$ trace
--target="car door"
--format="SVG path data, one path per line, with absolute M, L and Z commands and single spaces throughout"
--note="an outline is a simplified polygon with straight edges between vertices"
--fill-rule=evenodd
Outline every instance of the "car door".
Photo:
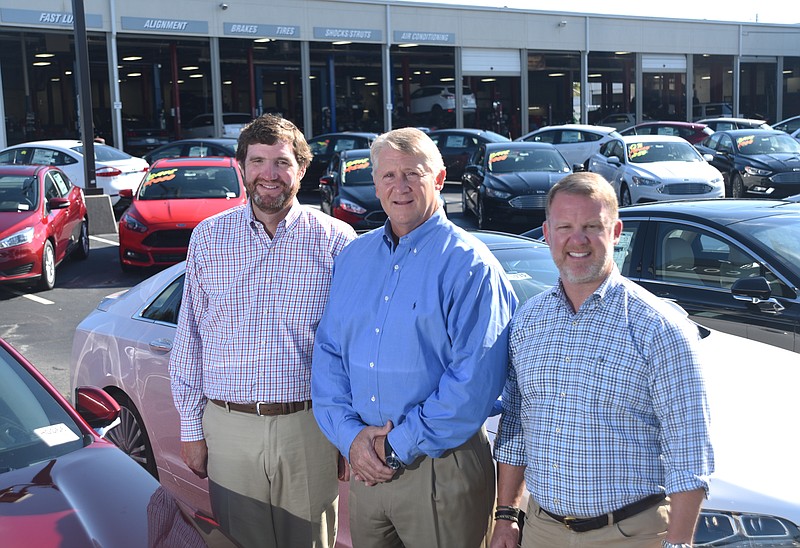
M 81 188 L 85 188 L 85 176 L 82 162 L 77 157 L 62 151 L 47 147 L 38 146 L 32 149 L 32 155 L 29 163 L 39 165 L 45 165 L 54 166 L 60 168 L 73 183 Z
M 676 301 L 699 323 L 711 328 L 795 351 L 795 341 L 798 325 L 797 296 L 793 289 L 752 252 L 739 245 L 726 236 L 687 221 L 651 220 L 645 247 L 641 256 L 642 267 L 639 275 L 632 278 L 659 297 Z M 771 295 L 778 307 L 768 303 L 759 304 L 737 298 L 733 294 L 734 286 L 739 280 L 763 276 L 769 284 Z
M 60 262 L 64 257 L 69 249 L 71 233 L 69 219 L 70 215 L 69 208 L 57 208 L 51 207 L 50 200 L 57 198 L 66 198 L 65 193 L 57 186 L 55 181 L 49 172 L 43 175 L 43 184 L 44 188 L 43 199 L 48 234 L 55 243 L 55 257 L 56 263 Z
M 67 239 L 67 247 L 71 248 L 78 243 L 81 235 L 81 226 L 83 218 L 83 211 L 81 205 L 81 190 L 75 186 L 59 171 L 53 170 L 46 175 L 51 177 L 61 196 L 68 199 L 69 203 L 68 207 L 62 210 L 65 214 L 64 225 L 64 234 Z
M 589 171 L 597 173 L 614 186 L 615 192 L 619 197 L 619 191 L 617 183 L 621 172 L 625 166 L 624 162 L 626 157 L 623 143 L 619 140 L 615 139 L 604 144 L 598 153 L 593 155 L 589 161 Z
M 715 133 L 708 138 L 704 143 L 705 147 L 697 147 L 703 153 L 709 153 L 713 155 L 710 164 L 719 170 L 723 177 L 727 196 L 731 196 L 731 178 L 734 167 L 734 161 L 735 149 L 733 141 L 730 135 L 723 133 Z
M 485 168 L 486 144 L 479 146 L 470 159 L 464 171 L 462 178 L 462 205 L 476 213 L 479 191 L 485 175 Z
M 597 139 L 591 134 L 577 129 L 564 129 L 558 131 L 556 139 L 554 143 L 559 150 L 571 166 L 577 164 L 584 164 L 595 151 L 595 145 L 594 143 Z

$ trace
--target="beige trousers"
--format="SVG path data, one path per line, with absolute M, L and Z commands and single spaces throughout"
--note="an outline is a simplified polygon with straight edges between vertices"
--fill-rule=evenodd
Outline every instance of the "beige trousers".
M 349 499 L 350 522 L 353 548 L 381 547 L 392 548 L 473 548 L 488 546 L 492 531 L 495 484 L 494 468 L 486 435 L 483 429 L 466 443 L 438 458 L 423 457 L 401 471 L 389 482 L 369 487 L 351 477 Z
M 229 411 L 210 403 L 206 406 L 203 418 L 203 428 L 209 451 L 208 470 L 212 509 L 223 530 L 245 548 L 285 548 L 289 547 L 318 548 L 332 548 L 335 544 L 338 499 L 337 452 L 320 431 L 311 410 L 279 416 L 261 416 Z
M 612 525 L 591 531 L 577 533 L 569 530 L 561 523 L 555 520 L 542 511 L 538 504 L 531 497 L 526 513 L 522 544 L 522 548 L 559 548 L 563 547 L 578 548 L 660 548 L 662 539 L 666 536 L 669 511 L 669 498 L 654 506 L 636 515 Z

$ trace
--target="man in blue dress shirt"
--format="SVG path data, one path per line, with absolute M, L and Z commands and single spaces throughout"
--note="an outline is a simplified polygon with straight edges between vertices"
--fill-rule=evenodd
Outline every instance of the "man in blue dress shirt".
M 335 262 L 329 301 L 316 334 L 312 368 L 313 411 L 321 429 L 351 464 L 349 508 L 353 546 L 477 547 L 489 544 L 495 480 L 489 445 L 482 425 L 506 381 L 508 328 L 517 301 L 499 263 L 483 243 L 451 223 L 439 207 L 438 196 L 447 175 L 438 149 L 426 134 L 413 128 L 402 128 L 380 136 L 372 146 L 371 155 L 376 192 L 389 218 L 384 227 L 361 236 L 347 247 Z

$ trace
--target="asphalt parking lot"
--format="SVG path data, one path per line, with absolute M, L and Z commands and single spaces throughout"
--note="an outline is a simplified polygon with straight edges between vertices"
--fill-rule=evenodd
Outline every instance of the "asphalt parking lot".
M 156 272 L 151 269 L 125 274 L 119 266 L 117 233 L 90 236 L 90 257 L 84 261 L 67 259 L 56 270 L 56 287 L 50 291 L 39 292 L 24 286 L 0 286 L 0 336 L 12 344 L 36 366 L 60 392 L 69 398 L 69 365 L 73 335 L 77 324 L 108 295 L 128 289 Z M 460 185 L 448 183 L 442 195 L 447 203 L 449 217 L 457 224 L 466 228 L 475 228 L 474 217 L 465 217 L 461 214 Z M 305 192 L 298 197 L 302 203 L 319 207 L 319 196 L 317 192 Z

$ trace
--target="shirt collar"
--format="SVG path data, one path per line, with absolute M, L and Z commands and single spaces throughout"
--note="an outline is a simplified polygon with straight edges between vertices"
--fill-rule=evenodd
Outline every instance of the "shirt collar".
M 622 284 L 622 277 L 618 269 L 615 264 L 612 271 L 593 293 L 583 304 L 593 302 L 599 304 L 608 296 L 610 296 L 614 290 Z M 569 306 L 569 301 L 565 292 L 560 277 L 558 282 L 559 283 L 550 290 L 550 294 L 560 300 Z
M 302 207 L 296 197 L 295 197 L 289 210 L 286 216 L 278 225 L 278 231 L 283 224 L 285 231 L 290 231 L 296 226 L 297 222 L 301 215 L 302 211 Z M 254 216 L 252 200 L 250 200 L 244 209 L 245 219 L 248 224 L 251 228 L 263 230 L 263 226 L 259 220 Z
M 434 212 L 431 217 L 424 222 L 418 227 L 399 239 L 399 243 L 411 246 L 418 247 L 427 240 L 429 236 L 437 230 L 441 226 L 449 222 L 444 212 L 442 207 L 438 207 Z M 393 234 L 391 230 L 391 219 L 387 219 L 383 229 L 383 240 L 392 252 L 395 248 Z

